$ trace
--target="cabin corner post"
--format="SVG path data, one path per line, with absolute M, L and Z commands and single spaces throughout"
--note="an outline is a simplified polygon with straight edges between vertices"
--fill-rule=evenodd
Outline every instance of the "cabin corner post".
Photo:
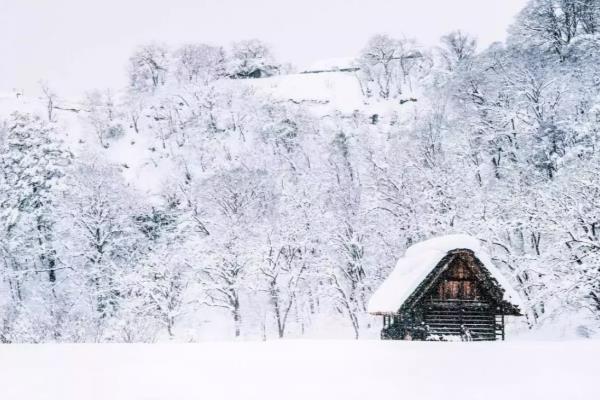
M 501 329 L 502 333 L 502 341 L 506 340 L 505 339 L 505 319 L 504 310 L 502 307 L 501 325 L 502 325 Z

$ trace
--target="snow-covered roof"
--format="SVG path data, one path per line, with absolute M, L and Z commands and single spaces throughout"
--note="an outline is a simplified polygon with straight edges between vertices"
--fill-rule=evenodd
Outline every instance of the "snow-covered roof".
M 437 265 L 450 251 L 457 249 L 467 249 L 473 251 L 476 258 L 480 260 L 486 269 L 505 291 L 503 299 L 523 309 L 523 303 L 521 298 L 512 287 L 504 276 L 492 262 L 490 257 L 481 247 L 479 240 L 468 235 L 456 234 L 433 238 L 416 244 L 408 248 L 404 257 L 400 258 L 395 268 L 371 298 L 368 307 L 369 313 L 375 314 L 396 313 L 418 286 Z
M 304 68 L 300 68 L 302 72 L 310 72 L 333 71 L 337 71 L 341 70 L 346 69 L 356 68 L 356 63 L 355 58 L 349 57 L 339 57 L 337 58 L 332 58 L 320 60 Z
M 263 79 L 249 80 L 246 84 L 250 85 L 262 94 L 284 100 L 292 100 L 298 104 L 305 104 L 309 106 L 311 111 L 320 115 L 331 115 L 336 112 L 351 113 L 357 110 L 364 110 L 368 108 L 365 103 L 358 80 L 352 75 L 340 72 L 319 74 L 299 74 L 281 75 Z

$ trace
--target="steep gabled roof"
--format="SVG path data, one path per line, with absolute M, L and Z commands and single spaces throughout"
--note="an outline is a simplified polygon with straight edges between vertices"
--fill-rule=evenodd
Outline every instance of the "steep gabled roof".
M 483 267 L 504 291 L 503 300 L 524 310 L 522 300 L 503 275 L 495 266 L 486 252 L 481 248 L 479 240 L 468 235 L 449 235 L 428 240 L 414 245 L 407 249 L 404 257 L 400 258 L 395 268 L 374 294 L 369 302 L 368 311 L 372 314 L 381 314 L 396 313 L 421 284 L 450 252 L 459 249 L 464 249 L 472 251 L 474 255 L 481 263 Z

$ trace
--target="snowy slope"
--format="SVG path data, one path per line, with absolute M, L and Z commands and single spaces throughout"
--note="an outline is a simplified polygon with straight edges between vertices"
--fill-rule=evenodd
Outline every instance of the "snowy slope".
M 95 158 L 104 159 L 114 165 L 119 167 L 126 181 L 145 195 L 151 196 L 160 191 L 161 185 L 169 179 L 171 170 L 170 161 L 164 159 L 161 154 L 151 150 L 158 147 L 158 140 L 148 135 L 137 134 L 131 129 L 127 130 L 124 136 L 116 140 L 111 141 L 109 148 L 105 148 L 100 145 L 92 127 L 87 119 L 87 114 L 79 99 L 59 99 L 57 103 L 58 109 L 54 109 L 54 118 L 67 148 L 75 155 L 87 160 Z M 23 95 L 17 96 L 15 92 L 0 93 L 0 119 L 8 118 L 15 111 L 37 115 L 46 120 L 47 111 L 45 101 L 42 97 Z M 66 109 L 70 108 L 81 110 L 77 113 Z
M 370 399 L 473 400 L 600 399 L 600 388 L 597 384 L 597 361 L 600 357 L 600 341 L 554 342 L 437 343 L 354 341 L 279 341 L 275 342 L 244 342 L 168 345 L 13 345 L 0 347 L 2 400 L 135 400 L 240 399 L 365 400 Z
M 399 100 L 384 100 L 373 97 L 368 97 L 364 95 L 356 72 L 333 71 L 331 72 L 291 74 L 262 79 L 248 80 L 244 82 L 256 89 L 258 93 L 283 101 L 288 101 L 298 104 L 306 105 L 310 110 L 318 115 L 330 115 L 338 113 L 348 115 L 358 111 L 367 114 L 378 114 L 383 117 L 394 112 L 401 112 L 406 115 L 415 109 L 417 103 L 411 102 L 401 105 Z M 407 92 L 404 97 L 422 99 L 418 92 Z M 424 103 L 419 103 L 419 107 L 425 107 Z
M 29 112 L 39 114 L 45 113 L 44 106 L 41 101 L 34 97 L 30 97 L 23 95 L 19 92 L 13 91 L 15 92 L 0 92 L 0 118 L 7 118 L 13 111 Z
M 256 88 L 260 94 L 269 95 L 282 100 L 287 100 L 306 105 L 321 113 L 331 113 L 337 111 L 344 113 L 350 113 L 364 108 L 365 102 L 360 87 L 359 82 L 354 73 L 346 72 L 325 72 L 321 73 L 294 74 L 277 76 L 269 78 L 247 81 L 248 84 Z
M 355 72 L 332 71 L 334 72 L 289 74 L 260 79 L 236 80 L 226 80 L 219 83 L 224 87 L 228 87 L 237 92 L 242 87 L 250 87 L 257 95 L 275 102 L 289 103 L 300 105 L 310 112 L 320 117 L 338 115 L 348 116 L 360 112 L 366 115 L 378 114 L 381 119 L 400 112 L 407 119 L 411 118 L 417 107 L 417 103 L 400 104 L 397 100 L 384 101 L 364 96 Z M 87 119 L 88 115 L 81 105 L 81 99 L 59 99 L 56 104 L 60 107 L 81 109 L 79 113 L 57 109 L 54 110 L 55 118 L 65 135 L 65 141 L 69 149 L 76 155 L 85 154 L 85 158 L 95 157 L 106 160 L 119 167 L 126 181 L 146 196 L 151 197 L 160 192 L 164 184 L 172 180 L 175 159 L 171 149 L 163 149 L 161 141 L 150 132 L 138 134 L 129 126 L 122 138 L 111 140 L 109 148 L 103 148 L 99 144 L 93 128 Z M 16 92 L 0 92 L 0 118 L 7 118 L 12 112 L 17 111 L 36 114 L 46 119 L 46 102 L 42 96 L 25 94 L 17 96 Z M 166 86 L 161 91 L 161 95 L 167 96 L 171 93 L 177 93 L 180 88 Z M 146 126 L 153 122 L 146 109 L 139 125 Z M 320 65 L 330 65 L 332 60 L 324 60 Z M 408 97 L 420 97 L 414 93 L 409 93 Z M 418 107 L 423 107 L 424 103 L 419 103 Z
M 85 153 L 85 158 L 95 157 L 106 160 L 119 167 L 126 181 L 146 196 L 152 196 L 160 192 L 163 185 L 172 177 L 173 165 L 172 151 L 162 148 L 162 143 L 149 132 L 138 134 L 129 127 L 122 138 L 110 141 L 110 148 L 103 148 L 99 144 L 93 128 L 87 119 L 87 113 L 84 109 L 78 113 L 55 109 L 55 118 L 64 135 L 66 145 L 76 156 Z M 238 80 L 227 80 L 220 83 L 225 87 L 229 87 L 233 90 L 240 90 L 240 87 L 252 87 L 258 95 L 277 101 L 301 104 L 318 115 L 323 115 L 339 113 L 349 114 L 366 107 L 358 81 L 353 73 L 332 72 L 319 74 L 291 74 L 262 79 Z M 0 97 L 0 119 L 5 119 L 15 111 L 36 114 L 46 119 L 46 103 L 44 98 L 38 95 L 21 94 L 16 92 L 1 92 Z M 83 109 L 78 99 L 59 99 L 57 103 L 58 107 Z M 160 94 L 167 96 L 180 90 L 176 87 L 165 87 Z M 147 115 L 143 115 L 139 124 L 146 126 L 153 122 Z

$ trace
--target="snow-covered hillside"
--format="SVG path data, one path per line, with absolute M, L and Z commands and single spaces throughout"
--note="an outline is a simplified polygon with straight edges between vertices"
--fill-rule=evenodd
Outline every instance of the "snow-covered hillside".
M 105 342 L 198 341 L 217 338 L 377 338 L 381 323 L 368 315 L 367 302 L 412 244 L 448 234 L 467 234 L 474 238 L 498 282 L 515 293 L 524 316 L 509 322 L 508 337 L 592 338 L 600 334 L 600 244 L 598 203 L 600 198 L 598 114 L 598 37 L 582 28 L 600 26 L 600 13 L 572 16 L 579 24 L 570 43 L 555 43 L 522 27 L 547 24 L 528 8 L 517 19 L 507 42 L 479 50 L 475 38 L 458 30 L 442 37 L 438 46 L 425 47 L 409 37 L 373 36 L 354 60 L 331 60 L 300 70 L 278 62 L 266 44 L 258 40 L 239 41 L 227 48 L 196 42 L 174 48 L 156 42 L 135 48 L 128 62 L 128 85 L 115 93 L 100 89 L 76 99 L 60 98 L 60 88 L 43 87 L 43 96 L 15 92 L 0 95 L 0 303 L 0 340 L 8 342 Z M 407 277 L 422 278 L 408 256 L 403 273 L 392 276 L 391 293 L 406 287 Z
M 600 397 L 600 387 L 597 383 L 597 361 L 600 357 L 600 341 L 577 342 L 447 343 L 319 341 L 277 341 L 273 342 L 216 343 L 169 345 L 70 345 L 0 346 L 0 383 L 4 400 L 190 400 L 194 399 L 329 400 L 335 399 L 356 400 L 376 399 L 463 400 L 592 400 Z
M 361 91 L 360 85 L 355 73 L 347 72 L 324 72 L 318 73 L 291 74 L 253 81 L 249 83 L 262 93 L 281 100 L 286 100 L 296 103 L 304 104 L 314 111 L 324 115 L 338 112 L 346 114 L 365 109 L 367 102 Z
M 176 162 L 173 150 L 165 147 L 162 139 L 154 135 L 136 133 L 131 125 L 124 125 L 125 130 L 122 136 L 110 140 L 106 148 L 100 144 L 94 127 L 90 122 L 90 111 L 85 98 L 62 99 L 58 97 L 55 101 L 54 115 L 68 147 L 74 154 L 102 159 L 118 167 L 126 180 L 137 190 L 145 196 L 150 197 L 160 194 L 161 190 L 176 178 Z M 318 73 L 285 74 L 262 79 L 222 81 L 217 84 L 220 89 L 235 93 L 248 90 L 264 101 L 300 108 L 317 117 L 324 118 L 335 116 L 350 117 L 356 114 L 372 115 L 377 114 L 379 118 L 387 118 L 401 110 L 406 120 L 416 112 L 416 104 L 412 102 L 401 106 L 397 100 L 386 101 L 376 98 L 367 98 L 362 91 L 356 72 L 329 71 Z M 30 95 L 14 92 L 0 93 L 0 116 L 5 118 L 15 111 L 30 113 L 44 116 L 47 112 L 47 99 L 42 95 Z M 150 98 L 140 111 L 139 122 L 141 127 L 156 125 L 157 110 L 165 106 Z M 182 93 L 179 87 L 169 86 L 160 90 L 154 97 L 180 96 L 188 101 L 193 93 Z M 118 102 L 125 94 L 116 94 L 114 101 Z M 415 98 L 415 94 L 411 92 L 406 97 Z M 426 105 L 420 104 L 420 109 Z

